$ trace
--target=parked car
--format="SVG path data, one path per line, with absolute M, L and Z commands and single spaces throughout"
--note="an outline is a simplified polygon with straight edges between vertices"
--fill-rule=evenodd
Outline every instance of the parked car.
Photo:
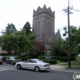
M 4 55 L 2 58 L 3 62 L 7 61 L 6 60 L 6 57 Z
M 13 64 L 11 65 L 17 64 L 15 63 L 21 61 L 19 58 L 12 56 L 10 57 L 6 60 L 6 63 Z
M 21 69 L 22 68 L 34 70 L 37 72 L 41 70 L 45 70 L 49 71 L 50 69 L 50 63 L 43 62 L 42 60 L 38 59 L 28 59 L 22 62 L 17 62 L 15 65 L 16 68 Z
M 1 55 L 0 54 L 0 59 L 1 57 L 4 63 L 6 61 L 6 57 Z
M 3 64 L 2 56 L 0 56 L 0 64 Z

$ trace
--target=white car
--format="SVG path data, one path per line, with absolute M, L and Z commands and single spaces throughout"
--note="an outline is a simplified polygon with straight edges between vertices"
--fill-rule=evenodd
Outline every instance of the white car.
M 38 59 L 28 59 L 22 62 L 18 62 L 15 64 L 16 68 L 21 69 L 21 68 L 34 70 L 37 72 L 41 70 L 44 70 L 49 71 L 50 69 L 50 63 L 43 62 L 42 60 Z

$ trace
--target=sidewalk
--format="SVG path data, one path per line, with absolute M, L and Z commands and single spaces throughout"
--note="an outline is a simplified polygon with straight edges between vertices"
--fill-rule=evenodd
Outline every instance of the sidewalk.
M 65 70 L 65 66 L 64 66 L 57 64 L 55 65 L 50 65 L 51 69 L 56 70 Z
M 54 70 L 64 71 L 69 72 L 80 72 L 80 70 L 76 70 L 72 69 L 74 70 L 70 69 L 66 69 L 66 67 L 58 64 L 53 64 L 55 65 L 50 65 L 51 69 Z

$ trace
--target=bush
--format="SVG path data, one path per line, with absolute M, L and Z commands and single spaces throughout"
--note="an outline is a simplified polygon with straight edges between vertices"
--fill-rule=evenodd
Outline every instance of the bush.
M 56 64 L 57 62 L 57 60 L 53 57 L 55 56 L 51 56 L 51 59 L 46 59 L 46 57 L 44 56 L 40 56 L 37 58 L 43 60 L 41 61 L 47 62 L 51 64 Z
M 38 59 L 45 59 L 45 56 L 39 56 Z
M 24 56 L 26 57 L 21 57 L 21 60 L 25 60 L 33 57 L 29 56 Z
M 47 62 L 51 64 L 56 64 L 57 62 L 57 60 L 55 59 L 42 59 L 42 61 Z
M 63 62 L 68 62 L 68 57 L 59 57 L 55 56 L 55 59 L 59 60 Z M 71 61 L 72 61 L 76 59 L 75 57 L 71 57 Z
M 10 54 L 2 53 L 4 54 L 0 54 L 0 55 L 5 56 Z
M 51 59 L 55 59 L 55 57 L 53 56 L 51 56 Z
M 46 57 L 44 56 L 38 56 L 38 59 L 46 59 Z M 51 59 L 55 59 L 54 56 L 51 56 Z

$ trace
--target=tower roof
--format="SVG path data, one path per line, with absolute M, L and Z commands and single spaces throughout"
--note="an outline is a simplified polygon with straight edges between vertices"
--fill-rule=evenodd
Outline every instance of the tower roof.
M 50 7 L 48 8 L 47 9 L 45 4 L 42 9 L 40 6 L 39 6 L 36 11 L 34 9 L 33 12 L 33 17 L 42 13 L 46 13 L 53 17 L 55 17 L 55 11 L 52 11 Z

